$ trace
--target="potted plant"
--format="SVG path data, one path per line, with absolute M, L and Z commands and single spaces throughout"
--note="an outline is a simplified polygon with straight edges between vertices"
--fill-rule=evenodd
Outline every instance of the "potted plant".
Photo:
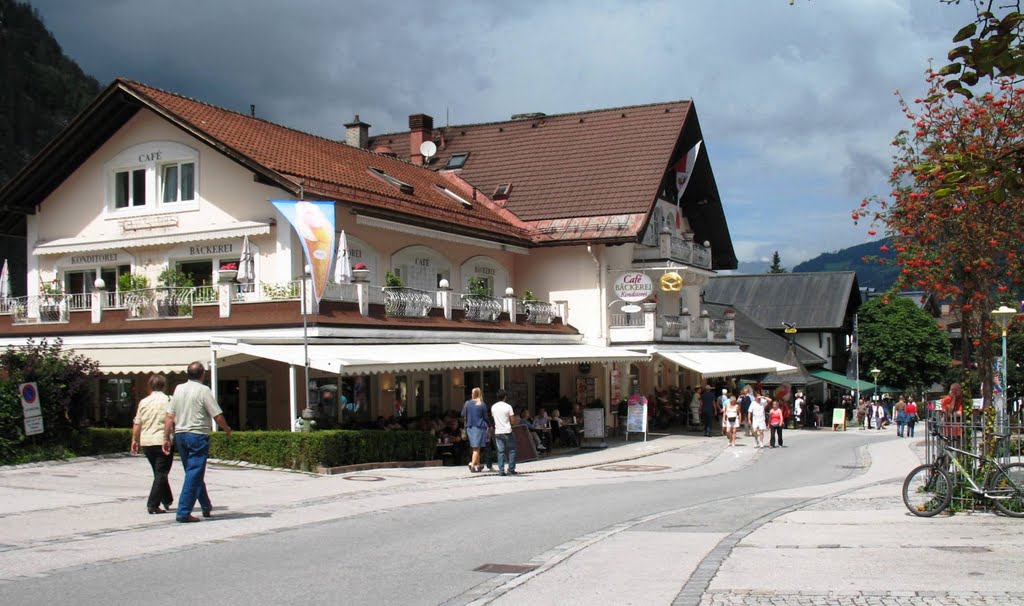
M 365 263 L 360 262 L 352 266 L 353 282 L 365 282 L 369 280 L 370 270 Z
M 387 288 L 388 287 L 400 288 L 405 287 L 401 277 L 397 274 L 392 271 L 387 271 L 385 280 Z
M 164 296 L 157 306 L 159 316 L 170 317 L 178 316 L 183 311 L 179 304 L 182 294 L 175 289 L 188 288 L 194 286 L 192 276 L 181 271 L 177 267 L 169 266 L 158 275 L 158 283 L 164 287 Z M 187 310 L 184 316 L 192 312 L 189 305 Z
M 117 286 L 119 295 L 123 305 L 128 309 L 130 316 L 137 317 L 141 315 L 142 308 L 148 303 L 152 296 L 149 279 L 144 275 L 132 273 L 118 275 Z
M 238 270 L 238 264 L 235 262 L 228 262 L 220 265 L 218 272 L 218 283 L 229 282 L 233 282 L 237 278 Z
M 491 294 L 488 286 L 486 280 L 476 277 L 470 277 L 468 283 L 469 294 L 476 296 L 490 296 Z
M 525 302 L 534 302 L 539 300 L 531 290 L 525 290 L 522 296 L 522 300 L 525 304 Z
M 652 296 L 642 303 L 641 307 L 644 312 L 653 312 L 657 310 L 657 296 Z

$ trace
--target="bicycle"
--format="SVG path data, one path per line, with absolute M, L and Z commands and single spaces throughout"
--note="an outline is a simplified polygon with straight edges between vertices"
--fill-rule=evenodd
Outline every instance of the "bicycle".
M 922 517 L 932 517 L 948 508 L 952 500 L 955 485 L 948 470 L 951 466 L 960 472 L 966 480 L 968 489 L 988 499 L 999 512 L 1010 517 L 1024 518 L 1024 463 L 1012 463 L 1004 465 L 992 458 L 975 454 L 950 445 L 949 439 L 935 431 L 930 434 L 941 441 L 941 453 L 932 464 L 921 465 L 912 470 L 904 480 L 902 492 L 904 504 L 912 514 Z M 976 469 L 991 469 L 985 478 L 981 479 L 957 459 L 956 454 L 966 455 L 978 463 Z

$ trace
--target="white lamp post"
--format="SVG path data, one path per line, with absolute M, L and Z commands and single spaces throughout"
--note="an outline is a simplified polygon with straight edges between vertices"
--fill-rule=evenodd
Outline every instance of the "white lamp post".
M 1001 329 L 1002 341 L 1002 375 L 1001 379 L 1002 397 L 996 409 L 997 413 L 996 426 L 1001 430 L 1004 426 L 1006 418 L 1008 379 L 1007 354 L 1007 329 L 1013 317 L 1017 315 L 1018 311 L 1002 304 L 998 309 L 992 311 L 991 316 Z

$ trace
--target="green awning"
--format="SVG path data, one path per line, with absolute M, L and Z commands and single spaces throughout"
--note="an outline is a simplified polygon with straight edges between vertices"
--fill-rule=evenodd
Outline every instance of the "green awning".
M 852 390 L 856 390 L 859 388 L 861 392 L 870 391 L 876 388 L 876 384 L 863 380 L 856 380 L 850 379 L 843 375 L 824 369 L 809 370 L 810 374 L 826 382 Z

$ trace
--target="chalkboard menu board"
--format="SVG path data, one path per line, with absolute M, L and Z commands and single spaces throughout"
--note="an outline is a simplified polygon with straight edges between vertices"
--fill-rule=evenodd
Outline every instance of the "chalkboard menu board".
M 601 408 L 588 408 L 583 410 L 584 419 L 583 438 L 605 438 L 605 411 Z
M 642 404 L 637 404 L 628 406 L 627 421 L 627 432 L 638 433 L 646 433 L 647 429 L 647 403 Z

